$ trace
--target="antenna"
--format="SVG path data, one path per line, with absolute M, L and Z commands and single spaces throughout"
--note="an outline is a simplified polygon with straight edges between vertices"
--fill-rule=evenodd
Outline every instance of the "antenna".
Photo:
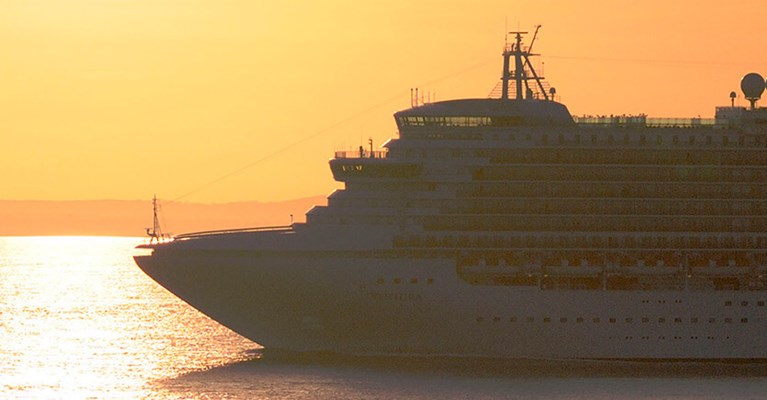
M 504 31 L 504 51 L 507 47 L 508 49 L 508 36 L 509 32 L 508 23 L 508 16 L 505 16 Z
M 536 25 L 534 34 L 530 44 L 528 48 L 528 52 L 532 52 L 532 49 L 538 34 L 539 30 L 540 29 L 542 25 L 538 24 L 540 25 Z

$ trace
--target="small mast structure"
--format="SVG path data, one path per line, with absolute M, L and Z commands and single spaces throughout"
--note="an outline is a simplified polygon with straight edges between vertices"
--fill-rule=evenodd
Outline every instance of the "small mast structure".
M 518 31 L 508 33 L 515 35 L 515 41 L 510 44 L 506 44 L 503 54 L 504 60 L 503 64 L 502 85 L 502 93 L 501 98 L 505 100 L 509 100 L 509 80 L 515 81 L 515 99 L 520 100 L 533 98 L 534 89 L 537 85 L 537 93 L 541 94 L 544 100 L 551 100 L 542 82 L 543 77 L 537 74 L 530 60 L 530 56 L 535 56 L 540 55 L 532 53 L 532 48 L 541 25 L 537 25 L 532 39 L 530 45 L 525 48 L 522 44 L 522 37 L 529 33 Z M 511 69 L 511 60 L 512 56 L 514 60 L 513 70 Z M 529 81 L 535 81 L 532 88 Z M 552 88 L 552 95 L 555 93 Z
M 150 244 L 152 244 L 155 240 L 159 243 L 165 235 L 162 232 L 158 216 L 158 204 L 156 195 L 154 195 L 152 200 L 153 210 L 153 224 L 152 228 L 145 228 L 147 234 L 150 238 Z

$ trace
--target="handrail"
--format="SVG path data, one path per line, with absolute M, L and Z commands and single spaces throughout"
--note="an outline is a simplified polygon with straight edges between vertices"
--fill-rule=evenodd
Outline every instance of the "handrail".
M 706 118 L 648 118 L 643 115 L 622 115 L 620 116 L 574 116 L 573 118 L 576 124 L 583 125 L 615 126 L 622 127 L 634 127 L 638 126 L 651 127 L 695 127 L 712 126 L 716 124 L 716 119 Z
M 214 230 L 194 232 L 182 234 L 174 236 L 174 239 L 184 239 L 196 237 L 201 236 L 213 235 L 217 234 L 240 233 L 252 232 L 271 231 L 281 231 L 290 230 L 293 228 L 290 226 L 269 226 L 267 227 L 256 227 L 242 228 L 232 229 Z

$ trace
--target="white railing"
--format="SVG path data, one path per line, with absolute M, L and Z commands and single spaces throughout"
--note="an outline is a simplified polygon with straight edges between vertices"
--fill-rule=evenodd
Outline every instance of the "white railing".
M 709 126 L 715 125 L 715 119 L 693 118 L 648 118 L 643 115 L 621 115 L 619 116 L 579 116 L 573 117 L 574 121 L 579 125 L 600 126 L 635 127 L 639 126 L 650 127 L 685 127 L 689 128 Z

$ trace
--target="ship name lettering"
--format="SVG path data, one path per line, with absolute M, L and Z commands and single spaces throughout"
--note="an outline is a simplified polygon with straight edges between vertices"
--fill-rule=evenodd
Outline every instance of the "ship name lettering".
M 419 301 L 422 299 L 421 294 L 415 293 L 391 293 L 371 292 L 369 294 L 372 299 L 377 300 L 399 301 L 402 302 Z

